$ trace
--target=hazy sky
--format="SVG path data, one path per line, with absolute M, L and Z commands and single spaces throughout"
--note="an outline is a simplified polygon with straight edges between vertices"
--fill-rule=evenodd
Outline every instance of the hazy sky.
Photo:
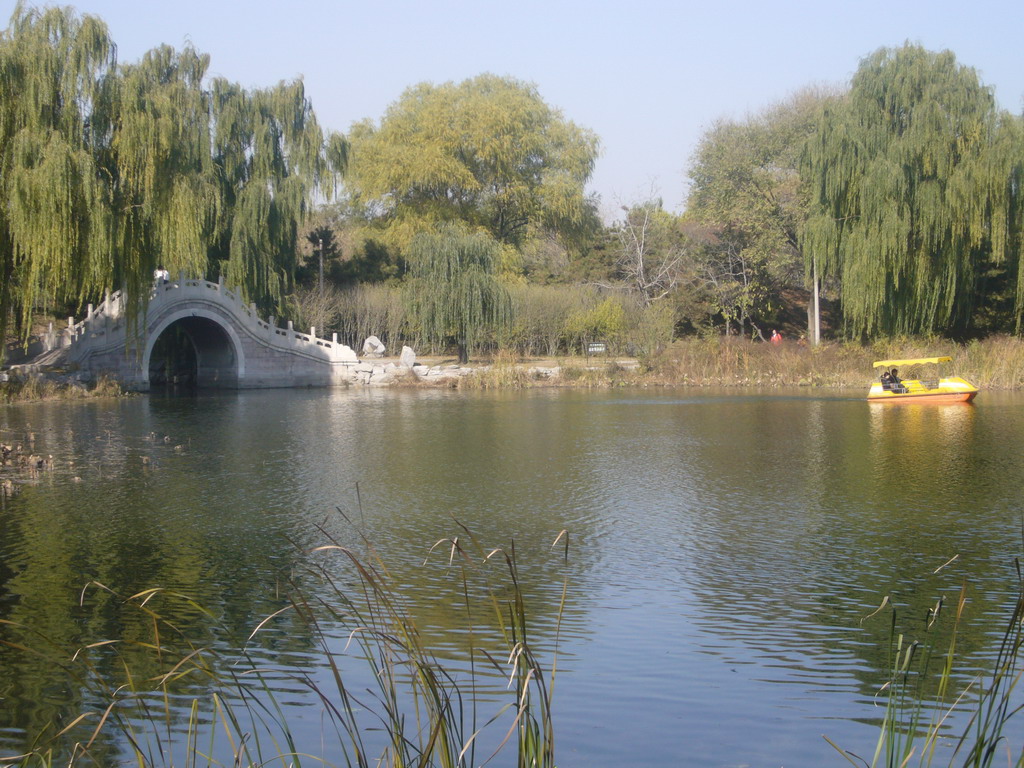
M 253 88 L 301 76 L 322 126 L 344 132 L 356 119 L 378 119 L 407 86 L 423 81 L 459 81 L 487 71 L 536 83 L 543 98 L 568 118 L 600 135 L 603 150 L 589 188 L 601 195 L 606 216 L 626 204 L 660 193 L 668 210 L 681 211 L 685 203 L 687 166 L 702 132 L 719 117 L 743 118 L 809 84 L 846 84 L 863 57 L 881 46 L 897 46 L 908 40 L 932 50 L 952 49 L 960 63 L 976 68 L 1004 108 L 1020 113 L 1024 102 L 1024 0 L 977 0 L 971 3 L 942 0 L 806 0 L 685 2 L 562 0 L 422 0 L 418 2 L 327 0 L 251 0 L 245 3 L 222 0 L 83 0 L 66 4 L 106 20 L 122 61 L 136 61 L 145 51 L 163 42 L 179 48 L 187 41 L 211 56 L 211 73 Z M 14 6 L 13 0 L 0 0 L 4 27 Z

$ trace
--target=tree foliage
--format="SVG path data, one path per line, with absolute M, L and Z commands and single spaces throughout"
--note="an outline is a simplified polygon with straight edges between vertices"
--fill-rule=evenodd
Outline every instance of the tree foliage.
M 417 235 L 409 244 L 410 277 L 407 283 L 407 293 L 416 329 L 425 341 L 435 347 L 453 344 L 457 347 L 460 362 L 468 362 L 469 352 L 478 348 L 482 341 L 494 337 L 499 329 L 508 319 L 510 304 L 508 292 L 496 277 L 500 249 L 493 239 L 482 233 L 468 233 L 452 225 L 446 225 L 437 231 Z
M 976 71 L 958 64 L 951 52 L 933 53 L 909 44 L 897 49 L 881 49 L 864 60 L 853 78 L 848 97 L 824 110 L 820 127 L 810 141 L 801 167 L 810 186 L 812 209 L 802 240 L 805 256 L 815 258 L 825 273 L 841 278 L 844 319 L 850 335 L 935 332 L 963 328 L 969 324 L 984 263 L 1002 264 L 1013 252 L 1015 195 L 1019 193 L 1019 164 L 1014 184 L 1012 142 L 999 139 L 1009 118 L 998 111 L 991 90 L 980 83 Z
M 626 216 L 611 228 L 618 242 L 618 269 L 641 306 L 647 307 L 669 295 L 679 284 L 682 279 L 688 254 L 678 218 L 663 210 L 661 199 L 653 198 L 630 207 L 622 206 Z
M 486 74 L 458 83 L 420 84 L 408 89 L 386 112 L 378 126 L 367 120 L 352 127 L 352 156 L 348 186 L 354 198 L 386 227 L 390 241 L 403 247 L 414 234 L 445 222 L 457 222 L 486 231 L 501 244 L 518 247 L 533 233 L 552 229 L 566 238 L 585 230 L 595 221 L 594 203 L 584 195 L 584 185 L 591 175 L 598 152 L 598 139 L 592 132 L 564 119 L 559 111 L 545 104 L 534 86 L 514 79 Z
M 281 308 L 284 295 L 293 287 L 300 224 L 309 213 L 309 201 L 316 190 L 324 191 L 330 170 L 323 135 L 300 81 L 279 84 L 272 88 L 250 92 L 219 78 L 212 87 L 213 156 L 219 175 L 223 204 L 218 221 L 218 237 L 211 251 L 213 269 L 219 269 L 230 284 L 239 285 L 265 309 Z
M 21 326 L 27 329 L 33 306 L 43 300 L 80 301 L 101 287 L 117 266 L 110 245 L 113 229 L 110 187 L 101 169 L 101 152 L 109 138 L 93 127 L 93 112 L 102 112 L 108 102 L 107 79 L 115 67 L 114 48 L 104 23 L 90 17 L 79 19 L 60 10 L 29 11 L 19 4 L 0 40 L 0 236 L 0 327 L 4 328 L 13 309 Z
M 107 107 L 93 115 L 93 121 L 110 140 L 101 155 L 103 168 L 109 173 L 113 231 L 109 249 L 117 258 L 110 274 L 96 276 L 107 287 L 125 287 L 132 296 L 142 295 L 155 266 L 161 263 L 170 271 L 202 276 L 206 272 L 207 246 L 214 232 L 220 204 L 215 169 L 210 153 L 209 102 L 202 85 L 210 59 L 189 47 L 179 53 L 165 45 L 146 53 L 139 63 L 119 67 L 116 77 L 107 78 L 111 99 Z
M 627 329 L 626 313 L 621 301 L 610 296 L 603 299 L 600 303 L 585 310 L 577 311 L 568 317 L 565 324 L 565 332 L 568 337 L 568 348 L 575 351 L 583 347 L 587 342 L 598 341 L 610 342 L 614 346 L 620 342 Z
M 265 309 L 280 307 L 294 271 L 297 234 L 315 190 L 330 193 L 335 172 L 344 169 L 348 150 L 341 136 L 323 137 L 300 81 L 250 92 L 219 79 L 204 85 L 210 58 L 188 47 L 178 52 L 164 45 L 149 52 L 136 64 L 118 65 L 114 45 L 102 20 L 63 8 L 29 9 L 19 2 L 0 43 L 0 325 L 13 313 L 25 334 L 32 311 L 40 304 L 79 306 L 117 288 L 125 288 L 129 301 L 144 301 L 154 268 L 161 263 L 173 272 L 225 276 Z
M 689 173 L 691 184 L 687 215 L 700 232 L 701 248 L 697 251 L 698 281 L 727 320 L 742 320 L 766 312 L 771 305 L 781 303 L 780 291 L 787 287 L 803 287 L 804 267 L 800 236 L 808 215 L 809 201 L 800 174 L 800 162 L 805 143 L 816 131 L 822 108 L 840 97 L 829 89 L 809 88 L 742 121 L 719 120 L 701 137 Z

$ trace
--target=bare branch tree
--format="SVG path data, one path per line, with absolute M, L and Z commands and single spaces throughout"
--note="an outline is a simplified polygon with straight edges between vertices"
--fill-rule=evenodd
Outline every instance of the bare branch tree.
M 637 294 L 640 304 L 646 307 L 670 294 L 679 284 L 682 278 L 685 249 L 675 217 L 661 209 L 661 199 L 652 198 L 631 208 L 624 206 L 625 218 L 615 229 L 619 242 L 618 266 L 622 274 Z

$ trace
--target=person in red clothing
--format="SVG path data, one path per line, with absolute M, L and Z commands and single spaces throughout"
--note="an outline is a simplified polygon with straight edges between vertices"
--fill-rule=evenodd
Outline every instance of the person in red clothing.
M 777 330 L 773 329 L 772 334 L 770 338 L 771 343 L 777 345 L 782 342 L 782 336 Z

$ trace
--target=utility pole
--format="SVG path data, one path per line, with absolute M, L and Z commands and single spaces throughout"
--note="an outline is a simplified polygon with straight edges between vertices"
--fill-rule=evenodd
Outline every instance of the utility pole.
M 815 255 L 813 259 L 813 294 L 814 314 L 813 345 L 817 347 L 820 343 L 820 289 L 819 278 L 817 268 L 817 259 Z
M 323 285 L 324 275 L 323 271 L 324 249 L 323 236 L 318 236 L 319 256 L 319 291 L 321 298 L 323 295 Z

